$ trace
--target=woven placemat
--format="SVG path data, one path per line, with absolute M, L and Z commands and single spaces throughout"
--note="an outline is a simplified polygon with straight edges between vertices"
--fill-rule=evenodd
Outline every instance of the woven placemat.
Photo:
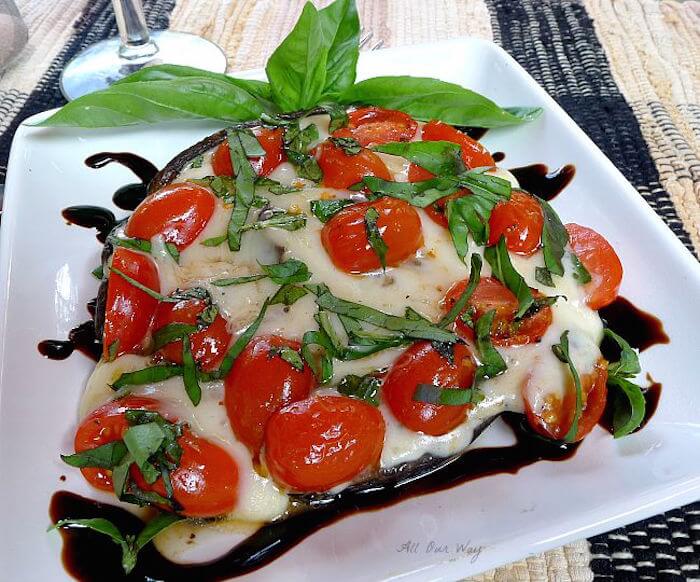
M 692 252 L 700 248 L 700 2 L 641 0 L 358 0 L 363 26 L 374 35 L 371 42 L 391 46 L 442 40 L 468 34 L 496 41 L 515 57 L 582 127 Z M 472 580 L 524 581 L 657 580 L 700 580 L 700 502 L 627 527 L 484 573 Z M 56 81 L 67 59 L 95 41 L 117 34 L 110 0 L 18 0 L 18 5 L 30 29 L 30 44 L 0 82 L 0 184 L 4 181 L 10 141 L 20 119 L 63 103 Z M 294 23 L 303 5 L 303 0 L 144 0 L 148 24 L 155 29 L 170 28 L 199 34 L 220 43 L 229 57 L 229 71 L 260 67 Z

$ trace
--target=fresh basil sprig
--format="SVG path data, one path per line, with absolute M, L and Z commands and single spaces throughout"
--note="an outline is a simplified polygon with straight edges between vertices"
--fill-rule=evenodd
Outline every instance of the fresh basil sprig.
M 311 275 L 306 264 L 301 261 L 294 259 L 290 259 L 281 263 L 273 264 L 260 264 L 264 274 L 262 274 L 215 280 L 211 283 L 216 286 L 225 286 L 242 284 L 267 278 L 269 278 L 278 285 L 284 285 L 294 283 L 302 283 L 308 281 Z
M 106 468 L 110 469 L 120 464 L 127 453 L 127 448 L 123 441 L 117 440 L 100 446 L 93 449 L 89 449 L 69 455 L 61 455 L 61 459 L 67 464 L 74 467 L 81 468 L 91 467 L 98 468 Z
M 506 371 L 507 367 L 505 361 L 501 355 L 492 344 L 491 335 L 491 331 L 496 310 L 492 309 L 487 312 L 476 321 L 475 328 L 475 337 L 476 349 L 481 363 L 478 370 L 478 375 L 482 378 L 492 378 Z
M 322 172 L 314 156 L 309 153 L 309 145 L 319 139 L 319 134 L 317 126 L 312 123 L 302 129 L 297 121 L 284 126 L 283 147 L 285 152 L 289 160 L 295 167 L 298 175 L 302 178 L 317 182 L 321 180 L 322 176 Z
M 170 378 L 182 375 L 183 371 L 182 366 L 171 364 L 164 364 L 141 369 L 136 371 L 123 373 L 111 386 L 114 390 L 118 390 L 127 386 L 149 384 L 164 381 Z
M 473 253 L 471 257 L 471 266 L 468 283 L 464 291 L 445 315 L 439 322 L 440 327 L 446 327 L 452 324 L 467 306 L 469 300 L 473 294 L 480 281 L 480 276 L 482 265 L 482 259 L 477 253 Z
M 138 552 L 156 537 L 155 536 L 183 518 L 173 513 L 160 513 L 144 527 L 138 535 L 123 534 L 112 522 L 104 518 L 78 519 L 66 519 L 60 520 L 48 529 L 75 528 L 89 529 L 97 533 L 108 536 L 113 542 L 120 546 L 122 553 L 122 566 L 125 574 L 130 574 L 136 565 Z
M 292 284 L 283 284 L 278 290 L 270 299 L 270 305 L 281 304 L 288 307 L 294 304 L 298 300 L 307 295 L 308 291 L 302 287 Z
M 505 237 L 501 236 L 497 245 L 488 247 L 484 250 L 484 257 L 491 266 L 494 276 L 510 290 L 518 298 L 519 307 L 515 318 L 521 318 L 528 310 L 534 302 L 534 298 L 528 285 L 512 264 L 506 245 Z
M 565 247 L 569 241 L 569 236 L 565 228 L 557 214 L 548 202 L 542 199 L 537 198 L 543 212 L 544 222 L 542 233 L 542 243 L 545 265 L 550 274 L 560 276 L 564 275 L 564 268 L 562 262 Z
M 483 394 L 479 391 L 473 388 L 443 387 L 430 384 L 421 383 L 417 385 L 412 398 L 415 401 L 438 405 L 455 406 L 463 406 L 469 404 L 476 404 L 484 398 Z
M 457 144 L 445 141 L 416 141 L 414 142 L 393 142 L 375 146 L 371 149 L 375 151 L 402 157 L 438 176 L 449 175 L 456 175 L 462 173 L 465 169 L 461 156 L 461 147 Z
M 362 148 L 358 141 L 352 138 L 346 137 L 332 137 L 328 139 L 332 144 L 341 149 L 346 155 L 351 156 L 357 155 L 361 152 Z
M 197 376 L 197 367 L 191 349 L 191 343 L 188 335 L 185 335 L 182 339 L 183 380 L 186 392 L 193 405 L 196 406 L 201 402 L 201 388 Z
M 605 336 L 616 343 L 621 350 L 620 361 L 608 363 L 608 374 L 607 385 L 611 388 L 610 395 L 612 400 L 613 422 L 613 434 L 615 438 L 623 437 L 635 431 L 642 423 L 646 414 L 646 402 L 643 389 L 638 385 L 631 381 L 641 370 L 637 354 L 626 340 L 611 330 L 607 328 L 604 331 Z
M 243 143 L 245 133 L 231 130 L 226 130 L 232 166 L 236 171 L 235 182 L 236 187 L 235 202 L 227 228 L 227 237 L 229 249 L 234 252 L 240 250 L 242 237 L 255 192 L 255 182 L 257 175 L 250 162 Z
M 567 442 L 574 442 L 578 431 L 578 425 L 582 412 L 583 401 L 581 380 L 569 352 L 569 343 L 568 339 L 569 329 L 561 333 L 559 344 L 552 345 L 552 350 L 555 356 L 563 363 L 567 364 L 574 382 L 576 398 L 574 414 L 571 425 L 563 439 Z

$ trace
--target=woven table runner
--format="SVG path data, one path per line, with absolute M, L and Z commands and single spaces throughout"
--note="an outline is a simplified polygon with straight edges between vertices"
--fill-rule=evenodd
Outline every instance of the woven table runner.
M 358 0 L 363 29 L 372 33 L 368 48 L 380 43 L 386 47 L 443 40 L 468 34 L 499 43 L 546 89 L 597 144 L 692 252 L 700 251 L 700 2 L 629 0 Z M 611 532 L 514 563 L 471 578 L 480 581 L 700 580 L 700 502 Z M 4 182 L 10 143 L 18 123 L 29 115 L 64 104 L 57 81 L 64 64 L 77 52 L 97 41 L 117 34 L 110 0 L 17 0 L 30 32 L 30 42 L 12 68 L 0 80 L 0 184 Z M 296 21 L 304 0 L 143 0 L 151 29 L 171 29 L 195 33 L 217 42 L 228 55 L 230 71 L 260 67 Z

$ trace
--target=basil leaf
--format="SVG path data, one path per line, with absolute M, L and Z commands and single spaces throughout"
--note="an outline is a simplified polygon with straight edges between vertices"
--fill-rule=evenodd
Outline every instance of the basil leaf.
M 571 260 L 573 265 L 573 277 L 580 285 L 584 285 L 590 282 L 592 278 L 589 272 L 580 260 L 578 256 L 574 253 L 570 253 Z
M 119 465 L 113 468 L 112 472 L 113 490 L 118 499 L 122 500 L 130 475 L 130 468 L 134 461 L 131 454 L 127 453 Z
M 264 107 L 258 99 L 247 91 L 229 82 L 200 76 L 165 80 L 158 80 L 115 84 L 103 90 L 87 94 L 68 103 L 47 119 L 36 125 L 43 126 L 61 126 L 94 128 L 111 127 L 189 119 L 217 119 L 227 121 L 245 121 L 258 119 L 264 111 Z
M 309 145 L 319 139 L 318 127 L 314 124 L 307 125 L 302 131 L 298 122 L 295 122 L 284 127 L 283 147 L 289 161 L 294 165 L 298 175 L 302 178 L 318 182 L 322 179 L 322 172 L 316 160 L 309 152 Z
M 510 191 L 507 196 L 502 194 L 483 189 L 479 186 L 473 189 L 473 195 L 456 198 L 448 201 L 446 207 L 446 213 L 448 221 L 448 226 L 458 255 L 463 261 L 468 251 L 467 237 L 469 233 L 478 245 L 484 245 L 488 242 L 489 234 L 489 221 L 492 211 L 496 204 L 509 198 Z
M 245 153 L 246 157 L 250 158 L 253 157 L 259 157 L 264 156 L 266 152 L 256 137 L 250 129 L 242 129 L 237 132 Z
M 110 267 L 110 271 L 116 274 L 125 280 L 133 286 L 142 291 L 151 297 L 159 301 L 172 302 L 171 299 L 153 290 L 139 282 L 133 278 L 127 275 L 119 269 L 114 267 Z
M 324 384 L 331 380 L 333 376 L 333 364 L 334 350 L 330 338 L 322 329 L 317 331 L 307 331 L 302 338 L 302 346 L 301 353 L 304 360 L 310 367 L 320 383 Z
M 460 189 L 456 178 L 442 177 L 416 182 L 397 182 L 385 180 L 372 176 L 367 176 L 362 179 L 362 184 L 376 195 L 388 196 L 404 200 L 414 206 L 424 208 L 446 196 L 455 193 Z
M 281 304 L 287 306 L 291 306 L 299 299 L 305 296 L 307 292 L 305 289 L 296 285 L 287 284 L 280 287 L 270 300 L 270 305 Z
M 293 259 L 288 260 L 277 264 L 259 264 L 267 276 L 274 282 L 279 285 L 284 285 L 292 283 L 302 283 L 308 281 L 311 275 L 306 264 L 301 261 Z
M 305 214 L 291 214 L 284 212 L 273 214 L 271 218 L 266 219 L 244 225 L 241 230 L 244 232 L 250 230 L 261 230 L 267 228 L 280 228 L 289 231 L 294 231 L 305 227 L 307 218 Z
M 128 451 L 123 441 L 117 440 L 98 447 L 70 455 L 61 455 L 61 459 L 70 466 L 81 468 L 89 467 L 106 468 L 111 469 L 120 463 Z
M 304 367 L 304 363 L 299 352 L 289 347 L 285 346 L 280 348 L 273 348 L 270 353 L 271 357 L 278 356 L 283 360 L 291 365 L 295 370 L 302 371 Z
M 646 401 L 643 391 L 639 386 L 620 376 L 614 376 L 608 379 L 608 387 L 617 388 L 609 393 L 612 398 L 613 414 L 613 434 L 614 438 L 621 438 L 635 431 L 643 422 L 646 412 Z
M 267 188 L 269 192 L 275 195 L 281 195 L 301 191 L 303 188 L 293 185 L 284 185 L 279 182 L 263 176 L 261 176 L 256 181 L 256 186 L 259 186 Z
M 388 248 L 382 237 L 381 233 L 377 224 L 377 220 L 379 219 L 379 212 L 373 207 L 369 207 L 366 211 L 364 217 L 365 230 L 369 244 L 377 256 L 383 270 L 386 271 L 386 255 Z
M 190 163 L 189 168 L 194 169 L 202 168 L 204 160 L 203 155 L 199 155 L 192 159 Z
M 555 287 L 550 271 L 545 267 L 536 266 L 535 271 L 535 278 L 540 284 L 551 287 Z
M 125 431 L 123 438 L 124 443 L 147 483 L 151 484 L 155 482 L 161 473 L 149 462 L 149 458 L 160 448 L 165 436 L 162 430 L 155 422 L 140 425 L 132 426 Z
M 109 236 L 108 240 L 112 245 L 135 250 L 147 253 L 151 253 L 151 245 L 150 241 L 136 238 Z
M 160 382 L 176 376 L 182 375 L 183 371 L 182 366 L 167 364 L 154 366 L 131 372 L 124 373 L 112 384 L 112 388 L 116 390 L 128 385 L 140 385 Z
M 233 203 L 235 200 L 235 194 L 236 188 L 234 179 L 229 176 L 205 176 L 207 177 L 196 179 L 189 179 L 188 181 L 208 188 L 219 198 L 223 200 L 227 203 Z
M 568 330 L 565 330 L 560 337 L 560 343 L 552 345 L 552 350 L 556 357 L 562 362 L 568 365 L 571 374 L 575 384 L 576 395 L 575 410 L 571 426 L 564 437 L 564 440 L 568 442 L 574 442 L 578 431 L 578 425 L 582 412 L 582 387 L 580 378 L 571 358 L 569 353 Z
M 103 267 L 101 264 L 91 271 L 91 273 L 96 279 L 101 281 L 104 277 L 104 274 Z
M 530 289 L 524 279 L 513 266 L 506 246 L 505 237 L 501 236 L 497 245 L 485 248 L 484 257 L 491 266 L 494 276 L 513 292 L 519 303 L 519 308 L 515 318 L 521 318 L 527 311 L 533 303 L 534 299 Z
M 330 118 L 328 131 L 331 135 L 336 131 L 348 125 L 349 118 L 345 107 L 337 103 L 323 103 L 318 106 L 329 114 Z
M 171 342 L 179 340 L 188 335 L 199 330 L 195 325 L 180 323 L 170 323 L 160 328 L 153 333 L 153 349 L 157 350 Z
M 197 328 L 200 330 L 205 328 L 212 324 L 215 320 L 219 313 L 219 310 L 217 306 L 213 304 L 208 306 L 197 315 Z
M 269 298 L 263 304 L 259 313 L 255 320 L 251 323 L 245 331 L 239 335 L 234 343 L 228 351 L 214 377 L 221 379 L 225 377 L 229 372 L 235 360 L 240 354 L 250 341 L 257 331 L 266 313 L 269 303 Z
M 227 130 L 227 137 L 232 165 L 236 170 L 235 182 L 236 186 L 235 203 L 227 229 L 227 237 L 229 249 L 234 252 L 240 250 L 242 236 L 254 195 L 256 173 L 247 157 L 239 132 Z
M 329 140 L 334 146 L 342 150 L 345 154 L 349 156 L 353 156 L 359 154 L 362 149 L 362 147 L 357 140 L 347 137 L 330 137 Z
M 562 260 L 564 253 L 564 247 L 569 243 L 569 236 L 564 226 L 556 213 L 549 203 L 544 200 L 537 198 L 543 212 L 544 222 L 542 233 L 542 243 L 545 265 L 551 274 L 561 276 L 564 274 L 564 270 Z
M 306 4 L 294 28 L 268 60 L 266 70 L 275 102 L 285 111 L 293 111 L 310 108 L 317 104 L 323 95 L 336 95 L 354 83 L 356 64 L 359 52 L 359 21 L 354 2 L 350 0 L 340 0 L 319 11 L 310 3 Z
M 178 249 L 177 246 L 172 243 L 166 242 L 165 245 L 166 250 L 176 263 L 179 263 L 180 254 Z
M 226 234 L 206 239 L 200 243 L 204 246 L 211 247 L 219 246 L 228 239 L 228 235 Z
M 493 345 L 491 339 L 491 330 L 496 309 L 490 310 L 477 320 L 475 327 L 476 347 L 481 363 L 481 375 L 486 378 L 492 378 L 506 371 L 507 367 L 503 358 Z
M 151 541 L 161 532 L 175 523 L 183 519 L 182 517 L 173 513 L 159 513 L 154 519 L 147 523 L 145 527 L 141 531 L 136 538 L 134 544 L 136 551 L 140 550 Z
M 191 349 L 191 345 L 189 336 L 184 336 L 182 340 L 183 346 L 182 358 L 183 362 L 183 379 L 185 390 L 193 405 L 196 406 L 201 402 L 201 388 L 198 381 L 196 364 Z
M 334 216 L 344 208 L 355 204 L 355 201 L 348 199 L 333 199 L 329 200 L 314 200 L 310 202 L 310 207 L 312 212 L 322 223 L 326 223 Z
M 415 321 L 404 317 L 393 316 L 372 308 L 335 297 L 325 285 L 312 286 L 308 284 L 307 289 L 317 295 L 316 302 L 320 308 L 383 328 L 392 331 L 399 332 L 408 337 L 433 341 L 452 342 L 457 341 L 457 337 L 452 333 L 424 320 Z
M 417 384 L 412 400 L 436 405 L 459 406 L 463 406 L 469 404 L 475 404 L 483 400 L 484 396 L 478 390 L 471 388 L 466 389 L 458 388 L 446 388 L 429 384 Z
M 222 279 L 214 280 L 210 283 L 215 286 L 227 286 L 243 284 L 260 280 L 265 279 L 267 275 L 260 274 L 258 275 L 243 276 L 239 277 Z
M 461 157 L 461 147 L 457 144 L 445 141 L 418 141 L 414 142 L 395 142 L 378 145 L 372 148 L 375 151 L 400 156 L 438 176 L 459 174 L 464 171 L 465 167 Z
M 112 84 L 116 85 L 137 82 L 151 81 L 174 80 L 190 77 L 203 77 L 231 84 L 242 89 L 264 101 L 269 101 L 271 97 L 271 91 L 268 83 L 256 80 L 240 79 L 223 74 L 192 67 L 169 64 L 162 64 L 143 68 Z
M 359 54 L 360 25 L 359 18 L 354 0 L 337 0 L 325 8 L 318 11 L 320 21 L 328 48 L 328 54 L 326 60 L 326 77 L 322 95 L 335 97 L 353 85 L 356 74 L 356 67 Z
M 371 375 L 359 376 L 351 374 L 344 377 L 339 384 L 337 389 L 339 393 L 347 396 L 357 398 L 365 401 L 374 406 L 379 406 L 379 388 L 381 385 L 381 381 L 378 377 Z
M 400 110 L 421 121 L 439 120 L 453 125 L 489 128 L 520 124 L 538 117 L 543 112 L 541 108 L 519 108 L 503 109 L 487 98 L 461 86 L 432 78 L 405 76 L 386 76 L 371 78 L 357 83 L 344 93 L 340 99 L 343 103 L 358 103 Z
M 450 309 L 443 317 L 438 324 L 441 327 L 446 327 L 452 324 L 467 306 L 468 302 L 479 283 L 482 264 L 482 258 L 474 252 L 471 257 L 471 266 L 468 284 L 463 292 Z
M 611 339 L 620 347 L 621 351 L 620 361 L 608 363 L 608 378 L 614 377 L 631 378 L 635 376 L 641 372 L 641 368 L 637 354 L 626 340 L 608 328 L 604 328 L 604 336 Z

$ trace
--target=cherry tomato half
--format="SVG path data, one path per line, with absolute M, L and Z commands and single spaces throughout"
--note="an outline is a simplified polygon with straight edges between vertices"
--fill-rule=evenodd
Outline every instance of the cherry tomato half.
M 189 335 L 192 354 L 197 364 L 205 371 L 211 371 L 217 368 L 225 354 L 232 336 L 228 333 L 226 320 L 218 313 L 212 323 L 201 330 Z M 176 303 L 162 302 L 158 305 L 155 315 L 153 327 L 155 332 L 169 324 L 178 323 L 182 324 L 197 325 L 198 316 L 205 310 L 206 304 L 203 300 L 189 299 Z M 173 363 L 182 364 L 182 340 L 177 340 L 167 344 L 158 350 L 161 355 Z
M 254 131 L 254 132 L 262 148 L 266 152 L 264 156 L 250 159 L 252 167 L 259 176 L 267 176 L 279 165 L 286 160 L 286 156 L 283 146 L 283 139 L 284 133 L 282 128 L 268 129 L 270 128 L 262 128 Z M 212 165 L 215 176 L 233 176 L 233 170 L 228 143 L 224 141 L 217 148 L 212 157 Z
M 416 210 L 405 201 L 386 197 L 373 202 L 359 203 L 343 209 L 324 225 L 321 235 L 323 245 L 335 266 L 344 272 L 356 274 L 370 272 L 382 267 L 379 258 L 369 242 L 366 229 L 365 214 L 369 208 L 375 208 L 379 214 L 377 226 L 387 248 L 385 259 L 387 266 L 396 266 L 414 254 L 423 244 L 423 238 L 420 218 Z
M 293 490 L 304 492 L 324 491 L 342 483 L 349 481 L 378 464 L 383 446 L 385 430 L 384 419 L 377 408 L 360 400 L 339 396 L 319 396 L 293 403 L 276 412 L 269 420 L 265 436 L 265 459 L 269 472 L 276 481 Z
M 377 107 L 362 107 L 348 113 L 348 126 L 333 132 L 333 137 L 351 137 L 364 147 L 392 142 L 409 141 L 415 136 L 418 126 L 417 122 L 409 115 L 400 111 L 384 109 Z
M 149 331 L 158 301 L 133 285 L 115 272 L 109 274 L 105 311 L 105 319 L 103 339 L 103 357 L 108 358 L 110 354 L 110 347 L 117 341 L 116 355 L 128 353 L 137 353 L 141 351 L 143 340 Z M 160 291 L 158 272 L 156 265 L 151 258 L 143 254 L 121 247 L 117 247 L 112 258 L 112 266 L 128 276 L 156 292 Z
M 178 440 L 182 453 L 178 466 L 170 475 L 174 498 L 181 508 L 177 513 L 192 518 L 208 518 L 220 516 L 229 512 L 235 508 L 237 502 L 239 473 L 237 463 L 223 448 L 208 440 L 194 435 L 187 428 Z M 146 483 L 136 465 L 131 466 L 131 475 L 138 487 L 145 491 L 153 491 L 165 497 L 167 493 L 161 477 L 152 484 Z
M 507 249 L 514 253 L 527 256 L 531 255 L 539 248 L 544 221 L 544 217 L 540 205 L 534 197 L 521 191 L 513 190 L 509 201 L 499 202 L 493 209 L 489 222 L 490 229 L 488 242 L 488 246 L 497 244 L 501 236 L 505 237 Z
M 74 439 L 74 446 L 76 453 L 96 448 L 122 438 L 124 433 L 129 427 L 124 415 L 126 410 L 157 410 L 158 402 L 149 398 L 129 396 L 121 399 L 109 401 L 88 415 L 79 426 Z M 111 475 L 112 471 L 108 469 L 98 468 L 83 468 L 81 471 L 86 480 L 93 486 L 104 491 L 113 491 L 113 487 Z
M 215 197 L 207 188 L 191 183 L 176 183 L 171 184 L 148 196 L 137 208 L 128 220 L 125 231 L 128 236 L 148 240 L 157 235 L 163 235 L 165 241 L 174 244 L 180 251 L 190 245 L 203 230 L 213 214 L 215 207 Z
M 319 145 L 317 149 L 318 163 L 323 173 L 322 184 L 327 187 L 339 189 L 345 189 L 359 182 L 366 176 L 375 176 L 385 180 L 391 180 L 392 176 L 384 163 L 376 153 L 363 148 L 358 154 L 352 155 L 347 154 L 340 148 L 328 141 Z
M 591 309 L 599 309 L 611 303 L 617 297 L 622 280 L 623 268 L 620 260 L 612 246 L 604 237 L 592 229 L 577 224 L 572 223 L 565 225 L 570 238 L 570 243 L 571 248 L 589 272 L 592 279 L 584 288 L 587 296 L 586 302 Z
M 572 378 L 569 379 L 563 401 L 555 395 L 546 396 L 542 399 L 538 410 L 535 409 L 538 400 L 537 387 L 533 385 L 533 380 L 529 377 L 524 386 L 523 392 L 526 416 L 531 427 L 537 432 L 548 438 L 562 440 L 571 427 L 575 411 L 576 401 L 575 385 Z M 582 411 L 574 441 L 580 441 L 593 429 L 600 419 L 604 411 L 607 397 L 607 362 L 602 358 L 596 363 L 592 372 L 581 376 L 582 394 Z
M 468 312 L 474 323 L 491 309 L 496 311 L 492 325 L 491 336 L 493 344 L 501 347 L 523 345 L 539 341 L 545 333 L 552 321 L 552 308 L 546 305 L 533 314 L 516 322 L 515 318 L 519 305 L 516 296 L 496 278 L 487 277 L 481 279 L 469 300 L 466 309 L 461 313 Z M 467 281 L 461 281 L 454 284 L 447 293 L 442 305 L 446 312 L 450 309 L 466 289 Z M 459 334 L 468 339 L 474 341 L 474 330 L 459 316 L 456 321 L 456 327 Z M 543 296 L 533 289 L 533 295 L 537 298 Z
M 230 372 L 225 379 L 225 404 L 229 420 L 235 434 L 254 454 L 258 453 L 263 443 L 265 427 L 271 415 L 284 406 L 307 397 L 316 383 L 313 373 L 306 364 L 302 370 L 296 369 L 279 355 L 280 348 L 290 348 L 297 351 L 302 347 L 298 342 L 275 336 L 261 336 L 252 340 L 236 360 Z
M 387 374 L 382 389 L 382 396 L 396 418 L 409 429 L 435 436 L 446 434 L 464 421 L 471 405 L 453 406 L 432 404 L 412 400 L 418 384 L 430 384 L 446 388 L 469 388 L 472 383 L 476 367 L 469 348 L 463 344 L 454 344 L 454 362 L 452 363 L 435 349 L 430 342 L 420 341 L 408 348 L 396 361 Z

